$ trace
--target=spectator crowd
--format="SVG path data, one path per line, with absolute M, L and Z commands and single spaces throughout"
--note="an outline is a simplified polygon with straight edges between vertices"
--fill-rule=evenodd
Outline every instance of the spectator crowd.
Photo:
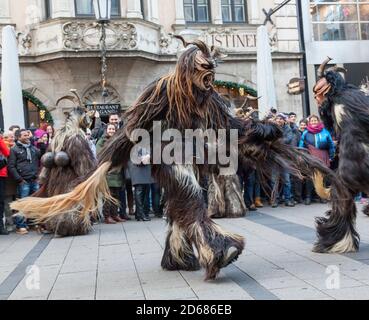
M 15 125 L 10 127 L 7 132 L 0 132 L 0 235 L 7 235 L 8 231 L 5 224 L 4 213 L 6 185 L 11 181 L 16 184 L 16 194 L 14 198 L 23 198 L 31 195 L 39 189 L 38 177 L 40 170 L 40 159 L 47 150 L 55 134 L 54 128 L 49 124 L 43 124 L 38 128 L 25 129 Z M 112 195 L 119 200 L 119 205 L 110 202 L 103 205 L 102 212 L 104 223 L 113 224 L 129 221 L 133 215 L 137 221 L 151 221 L 150 216 L 163 217 L 163 204 L 165 197 L 160 186 L 153 179 L 151 175 L 150 155 L 146 149 L 140 149 L 141 164 L 137 165 L 129 161 L 127 169 L 108 172 L 107 181 Z M 244 170 L 240 168 L 238 174 L 245 203 L 249 211 L 254 211 L 269 203 L 274 209 L 283 203 L 286 207 L 293 207 L 298 204 L 310 205 L 313 201 L 325 202 L 314 193 L 313 182 L 308 179 L 302 180 L 290 176 L 289 172 L 279 172 L 275 170 L 268 183 L 270 187 L 279 190 L 273 200 L 264 192 L 261 183 L 261 178 L 255 170 Z M 274 123 L 282 129 L 284 144 L 307 149 L 310 154 L 319 159 L 327 166 L 336 169 L 338 164 L 337 142 L 338 138 L 334 136 L 326 129 L 318 116 L 312 115 L 297 122 L 297 116 L 294 112 L 286 113 L 280 113 L 272 108 L 265 120 Z M 124 124 L 118 114 L 111 114 L 106 125 L 102 120 L 97 112 L 93 130 L 87 129 L 86 138 L 93 153 L 98 160 L 99 153 L 104 146 Z M 12 212 L 12 218 L 17 234 L 27 234 L 31 228 L 39 228 L 18 212 Z M 236 109 L 236 116 L 245 120 L 251 118 L 257 118 L 257 111 L 251 108 L 241 109 Z M 207 199 L 206 191 L 207 187 L 206 182 L 200 184 L 204 187 L 205 203 Z

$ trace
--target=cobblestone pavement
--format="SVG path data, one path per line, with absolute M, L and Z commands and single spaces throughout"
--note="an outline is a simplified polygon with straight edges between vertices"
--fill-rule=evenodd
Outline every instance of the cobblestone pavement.
M 260 299 L 369 299 L 369 218 L 359 212 L 357 225 L 361 238 L 360 252 L 342 255 L 332 254 L 317 254 L 310 251 L 315 240 L 314 217 L 322 215 L 328 206 L 320 204 L 309 206 L 300 205 L 293 208 L 263 208 L 245 218 L 217 220 L 224 228 L 246 236 L 246 249 L 237 262 L 222 270 L 218 279 L 210 282 L 204 282 L 204 270 L 196 272 L 170 272 L 161 270 L 160 263 L 166 231 L 165 221 L 155 218 L 150 222 L 129 222 L 113 225 L 97 225 L 92 233 L 86 236 L 69 238 L 55 238 L 49 235 L 42 235 L 32 232 L 24 236 L 13 234 L 0 237 L 0 299 L 52 299 L 171 299 L 247 300 Z

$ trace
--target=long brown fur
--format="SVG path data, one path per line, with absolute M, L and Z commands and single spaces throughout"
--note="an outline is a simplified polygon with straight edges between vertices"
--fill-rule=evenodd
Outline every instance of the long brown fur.
M 89 224 L 90 218 L 89 220 L 90 215 L 94 215 L 96 217 L 98 209 L 97 205 L 99 198 L 103 198 L 107 201 L 116 201 L 111 197 L 105 177 L 110 168 L 110 163 L 104 163 L 84 182 L 80 184 L 70 192 L 52 197 L 46 198 L 30 197 L 22 199 L 12 203 L 10 206 L 12 210 L 16 210 L 26 214 L 28 218 L 32 218 L 38 223 L 46 223 L 62 214 L 76 212 L 80 218 L 79 220 Z

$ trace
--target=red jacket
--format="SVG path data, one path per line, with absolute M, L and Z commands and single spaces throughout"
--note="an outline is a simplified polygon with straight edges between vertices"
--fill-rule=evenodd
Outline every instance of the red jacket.
M 0 154 L 1 154 L 7 158 L 9 157 L 10 153 L 10 151 L 5 144 L 4 140 L 0 136 Z M 0 177 L 8 177 L 7 166 L 1 169 L 0 170 Z

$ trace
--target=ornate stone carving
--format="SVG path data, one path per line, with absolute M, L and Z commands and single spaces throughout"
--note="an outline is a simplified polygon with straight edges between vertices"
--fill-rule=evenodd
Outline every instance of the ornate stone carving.
M 162 27 L 160 30 L 159 40 L 159 44 L 160 50 L 162 54 L 176 54 L 178 50 L 179 44 L 179 42 L 177 41 L 173 41 L 173 34 L 171 33 L 166 33 Z
M 163 28 L 160 29 L 159 44 L 160 48 L 163 54 L 168 52 L 168 49 L 172 41 L 172 38 L 169 36 L 172 34 L 168 34 L 168 35 L 164 32 Z
M 31 31 L 30 30 L 23 32 L 19 32 L 17 33 L 17 37 L 19 52 L 22 55 L 26 55 L 30 53 L 30 50 L 32 46 L 32 40 Z
M 107 97 L 103 97 L 102 95 L 102 91 L 101 84 L 99 83 L 87 89 L 84 93 L 82 97 L 82 99 L 83 103 L 87 104 L 91 104 L 95 103 L 99 104 L 103 103 L 112 104 L 120 104 L 122 103 L 121 98 L 119 94 L 116 90 L 116 89 L 111 86 L 107 85 L 108 96 Z
M 271 49 L 273 52 L 278 50 L 278 36 L 277 29 L 274 25 L 271 30 L 269 32 L 269 41 L 271 48 Z
M 65 49 L 78 51 L 79 50 L 99 50 L 99 41 L 101 33 L 101 26 L 95 22 L 80 22 L 68 22 L 63 25 L 63 44 Z M 137 34 L 136 27 L 130 23 L 109 23 L 105 25 L 106 29 L 106 47 L 110 50 L 126 50 L 135 49 L 137 46 Z

